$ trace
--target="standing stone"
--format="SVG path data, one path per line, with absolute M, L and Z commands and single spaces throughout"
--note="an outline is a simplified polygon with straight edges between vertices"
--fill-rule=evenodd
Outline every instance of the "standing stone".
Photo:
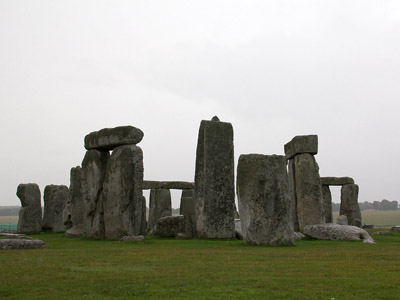
M 38 185 L 33 183 L 27 184 L 21 184 L 18 186 L 16 195 L 17 195 L 21 202 L 21 208 L 19 212 L 19 216 L 17 228 L 19 233 L 37 233 L 41 231 L 42 216 L 41 199 L 41 195 L 40 190 Z
M 198 138 L 196 157 L 195 186 L 196 226 L 197 238 L 234 238 L 235 234 L 234 217 L 235 204 L 234 183 L 234 157 L 233 134 L 233 128 L 230 123 L 220 122 L 218 118 L 214 117 L 212 121 L 201 121 Z
M 69 194 L 66 205 L 63 212 L 63 222 L 67 229 L 78 225 L 82 225 L 84 222 L 84 202 L 82 190 L 83 171 L 81 167 L 78 166 L 74 168 L 71 168 L 70 175 L 70 181 Z
M 124 236 L 141 235 L 143 224 L 142 220 L 143 214 L 143 196 L 142 192 L 143 174 L 143 155 L 140 147 L 133 145 L 128 145 L 115 148 L 108 161 L 102 195 L 104 210 L 105 238 L 115 239 L 119 239 Z
M 107 162 L 109 158 L 109 153 L 106 151 L 91 150 L 87 151 L 82 163 L 83 179 L 82 183 L 84 204 L 85 208 L 84 211 L 84 229 L 86 237 L 99 239 L 104 238 L 104 217 L 103 202 L 101 197 Z
M 150 193 L 149 210 L 149 216 L 148 221 L 147 228 L 150 232 L 156 225 L 159 218 L 172 215 L 171 198 L 171 194 L 169 189 L 151 189 Z
M 180 214 L 184 216 L 185 218 L 185 235 L 187 238 L 191 238 L 195 237 L 196 233 L 195 222 L 195 208 L 194 201 L 193 197 L 183 197 L 181 200 L 181 205 Z
M 310 225 L 319 224 L 323 223 L 323 201 L 321 180 L 319 174 L 319 168 L 313 155 L 306 153 L 297 155 L 294 157 L 296 188 L 297 209 L 297 213 L 299 226 L 299 230 L 302 231 L 305 225 Z
M 293 229 L 295 232 L 299 231 L 299 227 L 297 213 L 297 208 L 296 189 L 295 168 L 294 163 L 294 159 L 290 159 L 288 165 L 289 188 L 289 193 L 291 200 L 291 206 L 290 213 L 291 225 Z
M 332 204 L 332 199 L 331 192 L 329 186 L 325 185 L 322 186 L 323 202 L 323 213 L 324 223 L 333 223 Z
M 360 209 L 358 203 L 358 198 L 359 188 L 357 184 L 348 184 L 341 187 L 341 196 L 340 215 L 345 215 L 348 220 L 348 224 L 352 226 L 356 226 L 361 228 L 362 224 L 362 219 Z
M 143 195 L 142 197 L 142 222 L 141 229 L 140 231 L 143 236 L 146 234 L 147 225 L 146 214 L 146 199 Z
M 42 224 L 42 231 L 61 232 L 65 232 L 66 228 L 64 224 L 62 214 L 66 204 L 68 197 L 69 192 L 67 186 L 63 185 L 46 185 L 44 192 L 44 212 Z
M 180 214 L 183 215 L 184 215 L 182 211 L 182 199 L 188 197 L 192 197 L 193 199 L 194 195 L 194 189 L 190 189 L 186 190 L 182 190 L 181 196 L 180 209 Z
M 289 245 L 293 245 L 293 229 L 291 225 L 290 215 L 291 201 L 289 194 L 288 177 L 286 169 L 286 161 L 284 156 L 274 155 L 248 154 L 250 155 L 241 155 L 239 159 L 237 175 L 237 192 L 239 204 L 240 218 L 244 243 L 259 245 L 267 245 L 272 246 Z

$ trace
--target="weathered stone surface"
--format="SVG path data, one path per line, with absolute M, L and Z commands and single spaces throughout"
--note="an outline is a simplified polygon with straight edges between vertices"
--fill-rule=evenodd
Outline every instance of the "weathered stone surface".
M 84 237 L 85 235 L 85 228 L 84 224 L 79 224 L 66 230 L 65 235 L 65 236 L 70 237 Z
M 354 184 L 354 179 L 353 179 L 349 177 L 321 177 L 322 186 L 323 185 L 340 186 L 348 184 Z
M 143 154 L 140 147 L 133 145 L 128 145 L 115 148 L 107 163 L 106 175 L 104 180 L 102 197 L 104 210 L 105 238 L 114 239 L 119 239 L 124 236 L 141 235 L 143 228 L 143 193 L 142 189 L 143 177 Z
M 184 215 L 182 206 L 182 199 L 188 197 L 192 197 L 193 199 L 194 195 L 194 189 L 185 189 L 187 190 L 182 190 L 181 196 L 180 209 L 180 214 L 183 215 Z
M 393 226 L 391 229 L 391 231 L 397 232 L 400 231 L 400 226 Z
M 17 189 L 17 195 L 21 202 L 21 208 L 19 212 L 19 216 L 17 228 L 18 232 L 25 233 L 37 233 L 41 231 L 42 217 L 41 199 L 41 195 L 40 190 L 38 185 L 33 183 L 27 184 L 20 184 Z
M 138 235 L 140 236 L 125 236 L 120 239 L 120 241 L 125 242 L 132 242 L 137 243 L 144 242 L 145 238 L 143 235 Z
M 85 208 L 82 188 L 83 172 L 82 168 L 78 166 L 79 167 L 71 168 L 70 175 L 70 182 L 69 193 L 67 201 L 65 207 L 63 211 L 63 222 L 66 228 L 67 229 L 84 223 L 84 214 Z
M 178 181 L 150 181 L 146 180 L 144 181 L 143 182 L 143 187 L 142 185 L 143 190 L 150 189 L 170 189 L 187 190 L 194 189 L 194 183 L 192 182 Z
M 181 200 L 181 205 L 180 214 L 184 216 L 185 218 L 185 234 L 186 238 L 191 238 L 195 237 L 196 233 L 196 229 L 195 227 L 196 223 L 195 214 L 195 208 L 194 201 L 193 197 L 183 197 Z
M 243 238 L 243 241 L 250 244 L 276 246 L 293 244 L 293 229 L 291 226 L 290 214 L 291 200 L 289 195 L 288 176 L 286 169 L 286 160 L 284 156 L 274 155 L 248 154 L 250 155 L 241 155 L 239 159 L 237 174 L 237 191 Z
M 0 239 L 0 250 L 21 249 L 29 249 L 42 248 L 46 247 L 45 243 L 41 240 L 31 239 Z
M 329 186 L 322 185 L 323 205 L 323 219 L 324 223 L 333 223 L 332 204 L 332 199 L 331 192 Z
M 104 225 L 104 216 L 103 201 L 101 197 L 105 175 L 107 162 L 109 158 L 109 153 L 106 151 L 90 150 L 87 151 L 82 163 L 83 177 L 82 185 L 85 208 L 84 218 L 85 234 L 86 237 L 99 239 L 104 238 L 104 234 L 105 230 Z
M 156 225 L 159 218 L 172 215 L 171 198 L 171 194 L 169 189 L 152 189 L 150 192 L 149 211 L 149 215 L 148 219 L 147 228 L 150 232 Z
M 300 232 L 307 225 L 311 225 L 323 223 L 323 204 L 322 187 L 319 172 L 319 168 L 313 155 L 305 153 L 294 156 L 296 190 L 297 212 L 298 222 Z
M 344 215 L 339 215 L 336 222 L 339 225 L 349 225 L 348 222 L 348 220 L 346 216 Z
M 305 153 L 312 154 L 314 155 L 318 153 L 318 136 L 316 135 L 307 135 L 305 136 L 298 136 L 294 137 L 291 141 L 286 144 L 285 144 L 284 148 L 286 159 L 290 159 L 294 157 L 296 155 Z
M 4 236 L 8 239 L 20 239 L 31 240 L 34 238 L 26 236 L 25 234 L 20 234 L 6 233 L 0 232 L 0 236 Z
M 360 227 L 362 226 L 362 219 L 360 209 L 358 203 L 358 197 L 359 189 L 358 185 L 354 184 L 350 184 L 342 186 L 341 191 L 341 196 L 340 215 L 344 215 L 347 216 L 349 226 L 350 225 Z
M 363 240 L 364 243 L 374 243 L 374 241 L 370 235 L 364 230 L 358 227 L 354 226 L 347 225 L 329 224 L 318 224 L 316 225 L 308 225 L 303 228 L 303 233 L 308 236 L 315 239 L 326 240 L 333 240 L 354 241 Z
M 305 237 L 305 235 L 303 233 L 299 232 L 293 232 L 293 240 L 296 241 L 301 239 Z
M 99 150 L 112 150 L 117 147 L 124 145 L 135 145 L 141 141 L 144 135 L 143 131 L 139 129 L 132 126 L 119 126 L 121 127 L 110 128 L 106 128 L 99 131 L 93 132 L 85 136 L 85 148 L 88 150 L 96 149 Z
M 295 232 L 299 231 L 299 227 L 297 213 L 297 204 L 296 191 L 296 187 L 295 170 L 294 159 L 290 159 L 288 162 L 288 168 L 289 188 L 289 195 L 291 199 L 291 205 L 290 214 L 291 226 Z
M 240 219 L 235 219 L 235 235 L 236 239 L 243 240 L 243 236 L 242 231 L 241 223 Z
M 234 157 L 233 134 L 233 128 L 230 123 L 220 122 L 215 119 L 215 121 L 201 121 L 198 138 L 196 157 L 195 186 L 196 226 L 196 234 L 198 238 L 232 238 L 235 236 L 234 225 L 235 196 L 234 191 Z
M 143 195 L 142 198 L 142 216 L 141 221 L 142 219 L 140 234 L 144 236 L 146 233 L 147 226 L 146 213 L 147 213 L 146 208 L 146 199 Z
M 42 223 L 42 231 L 59 232 L 65 232 L 66 228 L 64 224 L 62 214 L 66 204 L 68 197 L 69 192 L 67 186 L 63 185 L 46 185 L 44 192 L 44 211 Z
M 168 216 L 159 219 L 155 228 L 151 234 L 156 235 L 158 235 L 162 237 L 177 237 L 179 233 L 185 235 L 185 217 L 183 216 Z

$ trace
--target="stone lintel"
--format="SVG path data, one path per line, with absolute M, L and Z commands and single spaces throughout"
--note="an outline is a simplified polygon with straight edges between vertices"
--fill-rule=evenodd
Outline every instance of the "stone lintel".
M 178 181 L 151 181 L 145 180 L 144 179 L 142 188 L 143 190 L 152 189 L 175 189 L 179 190 L 194 189 L 194 183 L 192 182 Z
M 286 144 L 285 144 L 284 148 L 286 159 L 290 159 L 294 157 L 295 155 L 305 153 L 309 153 L 313 155 L 317 154 L 318 152 L 318 136 L 316 135 L 306 135 L 304 136 L 295 136 L 291 141 Z
M 341 186 L 349 184 L 354 184 L 354 179 L 349 177 L 321 177 L 322 185 L 329 186 Z

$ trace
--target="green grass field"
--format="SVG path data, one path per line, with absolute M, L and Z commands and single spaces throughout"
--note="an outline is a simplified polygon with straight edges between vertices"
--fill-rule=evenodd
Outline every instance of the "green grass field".
M 266 247 L 248 246 L 237 240 L 186 240 L 151 238 L 140 244 L 72 238 L 67 238 L 60 234 L 42 234 L 34 236 L 45 241 L 48 247 L 44 249 L 26 250 L 10 250 L 0 251 L 0 299 L 7 299 L 328 299 L 344 300 L 353 299 L 399 299 L 400 289 L 400 234 L 375 235 L 376 244 L 364 244 L 360 242 L 342 242 L 307 240 L 298 241 L 295 247 Z
M 374 210 L 370 209 L 372 210 L 367 210 L 361 211 L 362 217 L 362 223 L 364 224 L 377 225 L 384 225 L 389 226 L 400 225 L 400 210 L 392 211 L 394 210 L 388 211 Z M 334 212 L 333 215 L 334 222 L 336 222 L 337 216 L 338 216 L 338 212 Z

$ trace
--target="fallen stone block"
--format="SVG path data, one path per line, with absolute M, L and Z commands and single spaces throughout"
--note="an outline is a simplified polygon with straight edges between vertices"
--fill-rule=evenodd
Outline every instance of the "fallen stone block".
M 65 235 L 67 237 L 84 237 L 85 235 L 85 226 L 83 224 L 79 224 L 66 230 Z
M 22 249 L 31 249 L 42 248 L 46 247 L 45 243 L 41 240 L 31 239 L 0 239 L 0 250 Z
M 308 225 L 303 228 L 303 234 L 312 238 L 322 240 L 331 240 L 354 241 L 359 241 L 361 240 L 365 243 L 375 243 L 372 237 L 364 230 L 358 227 L 354 226 L 347 225 L 329 224 L 319 224 L 315 225 Z
M 179 233 L 185 235 L 185 220 L 184 216 L 179 215 L 181 216 L 170 216 L 164 217 L 159 219 L 156 226 L 152 232 L 149 234 L 154 235 L 158 235 L 162 237 L 177 237 Z

